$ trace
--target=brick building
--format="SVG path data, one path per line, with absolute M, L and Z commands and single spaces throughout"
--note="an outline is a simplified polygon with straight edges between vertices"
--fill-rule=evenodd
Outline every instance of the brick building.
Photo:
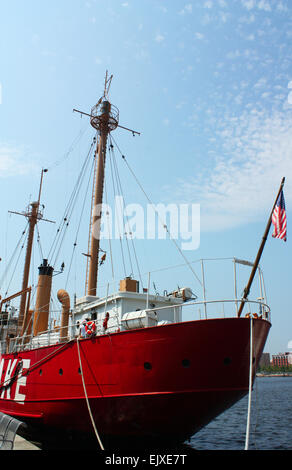
M 273 366 L 282 367 L 287 367 L 290 365 L 292 365 L 292 353 L 290 352 L 284 352 L 286 353 L 281 353 L 272 356 L 272 362 Z

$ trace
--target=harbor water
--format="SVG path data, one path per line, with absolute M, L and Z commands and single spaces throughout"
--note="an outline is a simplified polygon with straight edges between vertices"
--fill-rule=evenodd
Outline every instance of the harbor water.
M 292 377 L 257 377 L 253 389 L 250 425 L 249 446 L 249 450 L 292 450 Z M 245 446 L 247 416 L 248 404 L 248 397 L 246 396 L 228 410 L 214 420 L 207 426 L 195 435 L 180 449 L 184 452 L 192 451 L 217 450 L 236 450 L 243 451 Z M 31 443 L 27 443 L 17 436 L 14 449 L 17 450 L 32 450 Z M 62 450 L 62 443 L 58 441 L 58 448 Z M 96 443 L 95 450 L 98 448 Z
M 250 425 L 249 450 L 292 450 L 292 377 L 257 377 L 253 388 L 252 397 L 252 403 Z M 192 437 L 188 444 L 192 449 L 201 450 L 244 450 L 245 444 L 246 429 L 248 402 L 248 397 L 246 396 L 203 429 Z

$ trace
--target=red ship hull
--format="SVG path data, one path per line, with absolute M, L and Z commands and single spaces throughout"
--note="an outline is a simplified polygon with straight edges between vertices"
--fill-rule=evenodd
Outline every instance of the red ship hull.
M 27 423 L 32 437 L 39 441 L 41 434 L 56 433 L 94 436 L 81 375 L 78 348 L 80 352 L 82 370 L 91 411 L 99 434 L 105 446 L 110 446 L 112 440 L 140 440 L 143 447 L 146 440 L 158 442 L 181 443 L 187 439 L 246 394 L 249 386 L 250 338 L 250 320 L 244 317 L 193 321 L 129 331 L 95 337 L 91 339 L 75 340 L 66 343 L 13 354 L 1 355 L 2 370 L 1 383 L 5 380 L 8 368 L 12 378 L 18 363 L 22 360 L 23 369 L 16 380 L 12 380 L 8 388 L 0 390 L 0 411 Z M 255 319 L 253 326 L 253 378 L 264 347 L 271 324 L 267 320 Z

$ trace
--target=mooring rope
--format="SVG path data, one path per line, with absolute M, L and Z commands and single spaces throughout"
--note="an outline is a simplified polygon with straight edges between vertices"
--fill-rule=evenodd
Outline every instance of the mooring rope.
M 80 369 L 83 387 L 86 401 L 90 417 L 94 430 L 96 436 L 100 446 L 101 450 L 104 450 L 104 448 L 98 433 L 92 414 L 88 398 L 86 388 L 84 379 L 82 366 L 80 353 L 79 342 L 79 338 L 77 338 L 77 345 L 79 360 Z
M 251 401 L 252 393 L 252 379 L 253 359 L 253 319 L 251 316 L 250 323 L 250 351 L 249 372 L 249 385 L 248 406 L 247 420 L 246 431 L 245 450 L 249 450 L 249 445 L 250 425 Z

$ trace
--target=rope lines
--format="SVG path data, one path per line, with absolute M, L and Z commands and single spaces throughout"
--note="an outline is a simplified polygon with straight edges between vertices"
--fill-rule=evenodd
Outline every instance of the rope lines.
M 73 151 L 76 146 L 79 142 L 83 136 L 86 130 L 88 130 L 88 125 L 87 122 L 85 128 L 80 130 L 79 132 L 73 140 L 66 153 L 58 160 L 53 163 L 52 164 L 52 165 L 48 167 L 49 170 L 58 166 L 64 162 L 69 156 Z
M 8 274 L 10 268 L 12 267 L 13 263 L 19 249 L 19 253 L 17 258 L 15 264 L 13 271 L 7 286 L 4 297 L 5 295 L 5 298 L 7 294 L 14 276 L 16 269 L 18 265 L 21 254 L 28 236 L 27 228 L 28 226 L 28 221 L 25 229 L 24 229 L 16 246 L 12 254 L 10 259 L 7 264 L 4 272 L 1 278 L 0 285 L 1 286 L 2 286 L 5 280 L 5 278 Z
M 99 443 L 101 449 L 104 450 L 104 448 L 99 435 L 94 421 L 89 402 L 85 384 L 84 378 L 82 365 L 80 351 L 79 342 L 79 338 L 77 338 L 77 345 L 79 362 L 81 374 L 82 381 L 85 397 L 89 413 L 90 417 L 93 427 L 95 434 Z
M 91 167 L 89 172 L 89 176 L 84 195 L 83 202 L 81 210 L 78 224 L 75 239 L 74 241 L 72 254 L 68 271 L 65 287 L 66 290 L 67 286 L 71 269 L 72 264 L 77 245 L 78 237 L 81 225 L 83 215 L 88 196 L 90 184 L 91 183 L 93 168 L 94 170 L 95 161 L 93 158 Z
M 110 158 L 112 178 L 113 190 L 115 195 L 120 195 L 125 203 L 125 198 L 123 189 L 119 173 L 115 154 L 114 149 L 113 141 L 115 142 L 110 133 Z M 125 214 L 125 226 L 126 232 L 124 233 L 125 237 L 127 251 L 128 255 L 131 272 L 132 275 L 134 272 L 134 268 L 130 248 L 129 243 L 129 239 L 130 239 L 136 267 L 142 288 L 143 288 L 143 284 L 140 269 L 136 251 L 134 241 L 132 235 L 128 214 Z M 122 248 L 122 242 L 120 236 L 121 250 Z M 120 204 L 123 205 L 121 200 L 119 197 Z M 121 211 L 123 209 L 121 206 Z M 120 227 L 120 224 L 117 225 Z
M 80 172 L 66 208 L 52 244 L 48 255 L 48 259 L 50 256 L 53 260 L 51 265 L 55 266 L 57 260 L 68 228 L 81 188 L 82 182 L 86 173 L 89 164 L 92 151 L 94 147 L 94 140 L 91 144 L 89 151 Z
M 120 153 L 128 169 L 134 178 L 137 184 L 143 193 L 149 203 L 157 215 L 160 222 L 166 231 L 170 239 L 174 244 L 177 249 L 183 258 L 189 268 L 201 286 L 202 286 L 202 282 L 201 281 L 193 269 L 190 262 L 188 260 L 185 256 L 173 237 L 172 236 L 167 226 L 164 222 L 160 217 L 159 213 L 152 202 L 150 198 L 147 194 L 142 185 L 138 179 L 136 175 L 130 166 L 126 158 L 122 153 L 113 138 L 112 138 Z
M 98 146 L 94 154 L 94 167 L 93 171 L 92 188 L 91 206 L 90 209 L 89 227 L 88 236 L 88 243 L 87 252 L 88 256 L 90 254 L 91 250 L 91 234 L 93 219 L 94 197 L 94 190 L 96 178 L 97 169 L 98 157 L 97 159 L 98 151 Z M 89 256 L 87 258 L 86 266 L 85 287 L 85 296 L 86 294 L 88 285 L 89 267 Z M 97 135 L 97 140 L 98 138 L 98 133 Z

